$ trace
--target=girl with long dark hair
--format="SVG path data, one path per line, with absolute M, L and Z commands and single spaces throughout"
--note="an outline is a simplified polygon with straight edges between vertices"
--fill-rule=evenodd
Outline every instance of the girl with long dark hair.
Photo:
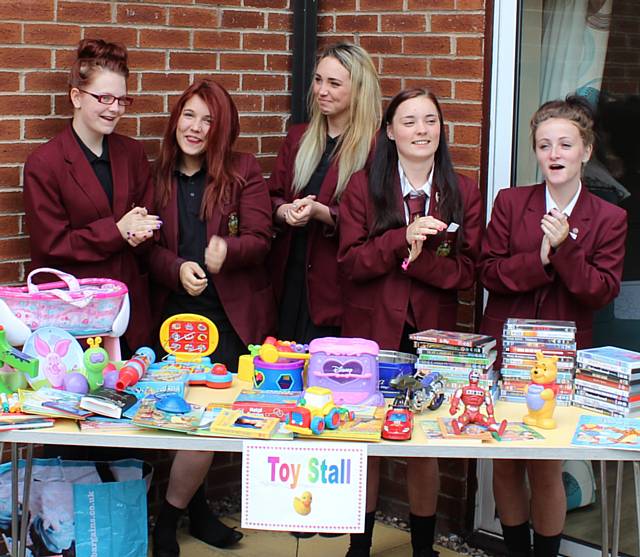
M 457 290 L 470 288 L 474 283 L 475 263 L 480 247 L 482 206 L 479 190 L 472 180 L 454 171 L 447 144 L 443 114 L 437 99 L 430 91 L 418 88 L 401 91 L 389 103 L 376 139 L 376 146 L 369 174 L 361 171 L 352 177 L 342 201 L 339 265 L 344 277 L 345 303 L 342 332 L 344 336 L 356 336 L 376 340 L 382 349 L 410 352 L 414 350 L 408 334 L 430 328 L 454 330 L 456 326 Z M 436 507 L 439 488 L 437 459 L 412 458 L 407 460 L 407 482 L 409 497 L 411 535 L 414 557 L 432 557 Z M 366 530 L 364 534 L 352 535 L 348 557 L 369 556 L 378 489 L 380 458 L 369 457 Z

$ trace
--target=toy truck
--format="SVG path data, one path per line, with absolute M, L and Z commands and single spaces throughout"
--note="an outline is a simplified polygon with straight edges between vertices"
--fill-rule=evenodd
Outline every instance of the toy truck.
M 334 404 L 332 390 L 323 387 L 313 386 L 306 389 L 303 398 L 299 401 L 298 405 L 291 410 L 286 421 L 286 429 L 298 433 L 320 435 L 325 429 L 336 429 L 343 423 L 354 420 L 354 413 L 344 408 L 338 407 Z

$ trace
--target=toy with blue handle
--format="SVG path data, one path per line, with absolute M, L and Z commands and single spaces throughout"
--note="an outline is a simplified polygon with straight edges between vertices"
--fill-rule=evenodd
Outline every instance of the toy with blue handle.
M 137 383 L 155 361 L 155 352 L 151 348 L 143 346 L 138 349 L 132 358 L 125 363 L 119 371 L 118 378 L 115 385 L 116 390 L 123 391 L 128 387 Z

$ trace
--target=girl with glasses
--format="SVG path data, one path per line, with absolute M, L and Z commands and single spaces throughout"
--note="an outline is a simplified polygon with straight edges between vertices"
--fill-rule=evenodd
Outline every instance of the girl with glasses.
M 73 119 L 57 136 L 34 151 L 27 159 L 24 171 L 24 204 L 30 239 L 32 267 L 54 267 L 81 277 L 102 277 L 120 280 L 128 286 L 131 306 L 129 326 L 124 337 L 123 350 L 124 354 L 150 342 L 151 325 L 146 268 L 143 259 L 151 244 L 149 240 L 162 223 L 153 212 L 152 188 L 148 163 L 141 143 L 113 131 L 133 99 L 127 95 L 127 80 L 129 73 L 126 47 L 96 39 L 84 39 L 79 43 L 76 59 L 69 74 L 69 97 L 73 107 Z
M 235 151 L 233 146 L 240 132 L 238 112 L 228 92 L 214 81 L 199 81 L 190 86 L 175 104 L 170 116 L 154 171 L 157 207 L 164 224 L 152 262 L 152 276 L 160 289 L 154 299 L 164 318 L 177 313 L 189 312 L 206 316 L 216 324 L 220 336 L 218 347 L 211 357 L 236 371 L 239 357 L 250 343 L 258 343 L 275 330 L 275 307 L 270 281 L 265 264 L 271 241 L 271 213 L 269 195 L 257 161 L 252 155 Z M 153 533 L 153 556 L 158 557 L 178 557 L 179 548 L 176 538 L 176 527 L 179 518 L 186 508 L 190 518 L 190 534 L 211 545 L 222 548 L 234 545 L 242 538 L 242 533 L 224 525 L 209 509 L 202 485 L 213 459 L 213 452 L 178 451 L 172 465 L 166 496 Z

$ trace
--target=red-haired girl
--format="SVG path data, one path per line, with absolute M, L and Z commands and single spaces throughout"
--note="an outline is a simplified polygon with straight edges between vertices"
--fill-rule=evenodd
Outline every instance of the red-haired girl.
M 212 81 L 199 81 L 188 88 L 173 107 L 155 168 L 156 200 L 164 225 L 151 264 L 152 278 L 161 285 L 161 293 L 155 301 L 164 318 L 176 313 L 189 312 L 206 316 L 216 324 L 221 336 L 214 358 L 234 370 L 247 344 L 260 341 L 275 329 L 275 309 L 270 281 L 264 266 L 271 240 L 271 208 L 269 195 L 257 162 L 252 155 L 235 152 L 232 147 L 239 134 L 238 112 L 230 96 L 222 86 Z M 154 557 L 177 557 L 180 551 L 175 537 L 177 520 L 185 508 L 189 509 L 191 535 L 217 547 L 227 547 L 238 542 L 242 534 L 224 525 L 209 510 L 202 485 L 213 458 L 213 452 L 179 451 L 173 462 L 166 498 L 154 531 Z
M 148 240 L 161 223 L 151 212 L 153 196 L 148 163 L 141 144 L 133 139 L 114 133 L 114 129 L 133 99 L 127 95 L 127 52 L 125 47 L 97 39 L 84 39 L 79 43 L 76 59 L 69 75 L 69 95 L 73 108 L 73 120 L 52 140 L 36 149 L 26 161 L 24 175 L 24 201 L 27 225 L 30 233 L 32 267 L 54 267 L 81 277 L 103 277 L 121 280 L 128 285 L 131 304 L 131 320 L 125 338 L 129 348 L 134 349 L 150 340 L 151 322 L 148 297 L 147 272 L 140 256 L 151 246 Z

